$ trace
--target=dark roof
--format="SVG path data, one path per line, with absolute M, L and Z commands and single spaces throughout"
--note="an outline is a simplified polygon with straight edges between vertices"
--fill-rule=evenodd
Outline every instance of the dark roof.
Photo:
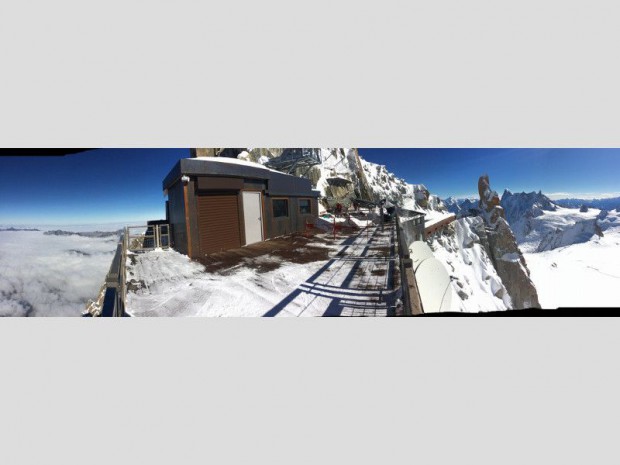
M 298 195 L 314 197 L 319 197 L 319 192 L 312 189 L 311 183 L 308 179 L 285 174 L 270 169 L 258 164 L 228 161 L 206 157 L 200 158 L 183 158 L 177 163 L 163 181 L 163 188 L 167 189 L 177 182 L 183 175 L 194 176 L 211 176 L 240 178 L 267 181 L 268 193 L 272 195 Z

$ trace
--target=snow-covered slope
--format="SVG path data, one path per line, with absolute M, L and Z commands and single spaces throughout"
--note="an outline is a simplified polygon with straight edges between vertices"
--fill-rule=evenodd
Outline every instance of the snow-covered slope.
M 589 239 L 596 231 L 594 221 L 600 213 L 600 210 L 594 209 L 590 209 L 586 212 L 582 212 L 578 209 L 571 209 L 558 207 L 553 211 L 544 211 L 540 215 L 535 217 L 529 216 L 517 220 L 517 224 L 515 234 L 520 247 L 525 252 L 532 252 L 537 251 L 544 239 L 546 244 L 558 243 L 560 247 L 570 245 L 571 237 L 576 242 L 582 242 Z M 551 239 L 554 236 L 558 237 L 566 230 L 565 238 L 559 242 Z M 588 233 L 589 237 L 584 237 L 584 234 L 576 234 L 581 230 Z M 575 226 L 575 225 L 586 221 L 585 225 Z M 543 249 L 548 248 L 546 245 Z
M 561 207 L 540 193 L 504 194 L 502 204 L 531 272 L 531 277 L 538 291 L 541 305 L 545 308 L 580 306 L 584 307 L 599 306 L 616 306 L 620 304 L 620 299 L 615 291 L 620 285 L 620 275 L 617 264 L 620 260 L 620 217 L 617 210 L 607 211 L 594 208 L 580 208 L 580 202 L 575 203 L 575 208 Z
M 321 164 L 310 168 L 298 169 L 295 174 L 309 178 L 316 189 L 320 191 L 323 197 L 342 199 L 358 198 L 375 201 L 386 199 L 399 205 L 403 202 L 409 187 L 405 180 L 388 171 L 385 166 L 369 162 L 360 157 L 356 148 L 320 148 Z M 241 159 L 264 164 L 282 153 L 282 149 L 261 149 L 249 148 L 237 157 Z
M 402 207 L 406 209 L 420 211 L 426 214 L 427 219 L 431 216 L 439 214 L 445 215 L 448 211 L 440 198 L 432 193 L 422 184 L 408 184 L 403 200 Z
M 444 205 L 448 211 L 455 214 L 459 218 L 465 216 L 470 216 L 472 210 L 479 211 L 479 203 L 478 199 L 472 198 L 462 198 L 448 197 L 442 201 Z
M 457 219 L 453 224 L 454 228 L 431 243 L 431 247 L 436 258 L 443 263 L 450 275 L 453 290 L 460 298 L 452 300 L 452 311 L 473 312 L 511 309 L 512 305 L 510 297 L 489 256 L 488 251 L 485 247 L 485 230 L 483 220 L 479 217 Z
M 600 216 L 599 225 L 605 236 L 595 235 L 586 241 L 537 253 L 525 253 L 531 275 L 539 292 L 540 301 L 544 308 L 608 306 L 620 307 L 620 295 L 617 291 L 620 286 L 620 271 L 618 265 L 620 261 L 620 214 L 615 210 Z
M 537 223 L 535 219 L 545 214 L 545 212 L 552 212 L 560 208 L 541 192 L 533 192 L 527 193 L 523 192 L 514 194 L 510 190 L 505 190 L 501 199 L 500 204 L 504 210 L 505 217 L 519 243 L 524 242 L 526 237 L 536 228 Z
M 404 179 L 399 178 L 392 173 L 388 171 L 384 165 L 380 165 L 367 161 L 360 157 L 360 159 L 366 178 L 376 200 L 385 198 L 402 205 L 410 186 Z
M 597 218 L 592 218 L 579 221 L 562 229 L 558 228 L 545 234 L 542 238 L 536 251 L 540 252 L 554 249 L 580 243 L 586 242 L 591 239 L 594 235 L 602 236 L 602 232 L 597 223 Z

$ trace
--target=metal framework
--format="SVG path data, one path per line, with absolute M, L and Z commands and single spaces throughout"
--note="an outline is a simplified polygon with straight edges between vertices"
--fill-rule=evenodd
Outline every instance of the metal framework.
M 94 303 L 89 306 L 86 316 L 121 317 L 126 316 L 125 307 L 127 288 L 126 264 L 128 252 L 143 252 L 157 248 L 170 248 L 170 224 L 153 224 L 155 225 L 127 226 L 119 242 L 102 290 L 102 301 L 100 311 L 95 315 L 91 310 L 95 308 Z
M 321 153 L 319 148 L 286 148 L 279 157 L 273 158 L 264 164 L 268 167 L 289 174 L 293 174 L 297 168 L 305 168 L 309 169 L 313 166 L 321 164 Z
M 162 248 L 166 248 L 170 247 L 170 228 L 168 224 L 155 224 L 157 225 L 137 226 L 129 226 L 125 227 L 125 235 L 124 235 L 126 243 L 125 250 L 136 252 L 148 251 L 158 247 Z M 135 230 L 142 231 L 136 233 Z

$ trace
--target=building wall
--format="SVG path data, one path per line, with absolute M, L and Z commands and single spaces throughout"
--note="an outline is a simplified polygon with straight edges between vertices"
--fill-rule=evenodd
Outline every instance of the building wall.
M 244 218 L 242 192 L 245 190 L 262 192 L 263 210 L 263 228 L 264 238 L 268 239 L 293 233 L 306 231 L 306 223 L 314 222 L 318 214 L 318 201 L 316 197 L 303 196 L 299 197 L 279 193 L 283 186 L 283 182 L 278 182 L 278 195 L 272 195 L 268 194 L 267 183 L 262 180 L 215 176 L 191 176 L 187 186 L 189 226 L 191 243 L 191 255 L 189 252 L 185 211 L 185 207 L 182 182 L 178 181 L 168 189 L 169 216 L 175 248 L 179 252 L 189 255 L 193 258 L 200 256 L 200 236 L 198 216 L 198 196 L 204 193 L 213 192 L 225 192 L 234 193 L 238 196 L 239 214 L 239 220 L 242 244 L 245 244 Z M 286 198 L 289 203 L 289 217 L 273 218 L 272 198 Z M 310 200 L 312 213 L 302 215 L 299 211 L 299 202 L 301 198 Z M 294 191 L 293 185 L 286 185 Z
M 181 182 L 177 182 L 168 189 L 168 221 L 171 226 L 171 232 L 173 240 L 174 248 L 181 253 L 187 254 L 187 238 L 186 229 L 185 210 L 183 192 L 183 185 Z
M 286 196 L 266 196 L 267 206 L 267 237 L 272 238 L 297 232 L 303 232 L 306 228 L 306 222 L 314 223 L 318 214 L 318 202 L 317 198 Z M 287 199 L 289 203 L 289 216 L 285 217 L 277 218 L 273 216 L 273 208 L 272 199 Z M 309 199 L 311 204 L 312 214 L 301 214 L 299 211 L 299 199 Z

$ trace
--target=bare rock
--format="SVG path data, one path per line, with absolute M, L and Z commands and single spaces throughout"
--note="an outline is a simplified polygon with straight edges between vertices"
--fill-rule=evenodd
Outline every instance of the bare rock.
M 539 308 L 540 306 L 536 289 L 530 277 L 530 273 L 524 258 L 519 248 L 515 237 L 505 218 L 504 210 L 500 205 L 499 195 L 491 189 L 488 175 L 485 174 L 479 178 L 478 187 L 480 198 L 479 204 L 486 226 L 486 234 L 479 233 L 481 241 L 488 253 L 506 289 L 512 300 L 514 307 L 518 309 L 527 308 Z
M 536 289 L 530 277 L 530 273 L 525 260 L 518 246 L 514 235 L 505 219 L 499 218 L 494 229 L 490 230 L 487 234 L 492 260 L 497 271 L 512 300 L 514 307 L 518 309 L 529 308 L 540 308 L 540 305 Z

